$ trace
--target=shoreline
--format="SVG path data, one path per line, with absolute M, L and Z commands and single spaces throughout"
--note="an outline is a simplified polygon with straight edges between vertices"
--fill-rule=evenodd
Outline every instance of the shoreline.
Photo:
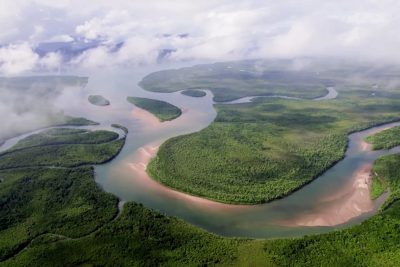
M 154 128 L 161 125 L 162 122 L 154 115 L 151 113 L 143 109 L 136 107 L 131 111 L 131 114 L 134 118 L 139 120 L 139 121 L 143 122 L 143 128 L 148 129 Z
M 296 218 L 276 222 L 273 224 L 288 227 L 302 227 L 337 226 L 347 222 L 365 213 L 372 211 L 374 207 L 374 202 L 370 197 L 370 193 L 372 178 L 371 171 L 373 166 L 369 164 L 365 164 L 354 172 L 348 183 L 339 191 L 320 199 L 320 208 L 311 213 L 302 215 Z M 198 196 L 188 194 L 166 186 L 150 177 L 147 172 L 147 166 L 151 159 L 156 156 L 161 142 L 157 142 L 139 148 L 135 154 L 135 161 L 130 163 L 129 166 L 135 179 L 136 179 L 162 194 L 169 195 L 180 201 L 185 201 L 186 205 L 207 210 L 212 210 L 215 212 L 239 212 L 244 209 L 249 208 L 256 208 L 269 203 L 249 205 L 222 203 Z
M 374 208 L 373 201 L 370 197 L 370 193 L 371 181 L 370 172 L 372 165 L 364 166 L 354 171 L 349 180 L 340 190 L 337 190 L 330 195 L 324 197 L 319 200 L 314 210 L 309 210 L 307 214 L 297 214 L 297 218 L 291 218 L 275 221 L 271 225 L 287 227 L 291 228 L 300 227 L 339 226 L 366 213 L 371 212 Z M 175 200 L 183 202 L 186 206 L 210 212 L 241 214 L 247 209 L 258 209 L 274 201 L 264 203 L 248 204 L 235 204 L 219 202 L 205 197 L 193 195 L 187 193 L 167 186 L 150 177 L 147 172 L 147 166 L 150 161 L 157 153 L 159 147 L 163 141 L 158 141 L 141 147 L 135 152 L 134 161 L 129 163 L 129 167 L 135 180 L 159 195 L 164 195 Z M 142 122 L 144 129 L 153 131 L 164 128 L 165 124 L 160 122 L 155 116 L 148 112 L 138 108 L 136 108 L 130 112 L 134 117 Z M 358 140 L 357 145 L 360 152 L 370 151 L 371 145 L 362 140 Z M 379 123 L 358 131 L 362 132 L 381 125 L 388 124 L 384 129 L 391 128 L 391 123 L 397 123 L 398 119 L 385 122 Z M 376 129 L 374 133 L 384 130 L 382 129 Z M 307 185 L 316 179 L 312 179 Z M 353 131 L 349 135 L 357 132 Z M 331 167 L 337 163 L 336 161 Z
M 322 197 L 320 200 L 320 207 L 313 212 L 301 215 L 295 218 L 287 220 L 282 224 L 289 226 L 305 226 L 309 227 L 316 226 L 336 226 L 348 222 L 348 221 L 365 213 L 372 211 L 374 207 L 370 194 L 372 178 L 371 172 L 372 168 L 372 164 L 365 164 L 354 172 L 348 183 L 339 191 L 327 196 Z
M 147 166 L 151 159 L 156 155 L 161 144 L 161 142 L 151 144 L 147 145 L 140 148 L 136 151 L 135 156 L 134 162 L 128 163 L 133 175 L 138 182 L 145 184 L 155 190 L 159 193 L 171 196 L 180 201 L 185 201 L 185 204 L 191 206 L 207 210 L 211 209 L 215 211 L 221 212 L 229 210 L 230 211 L 239 211 L 249 206 L 247 205 L 241 205 L 227 204 L 214 201 L 201 197 L 188 194 L 184 192 L 178 191 L 163 184 L 155 180 L 148 175 L 147 170 Z

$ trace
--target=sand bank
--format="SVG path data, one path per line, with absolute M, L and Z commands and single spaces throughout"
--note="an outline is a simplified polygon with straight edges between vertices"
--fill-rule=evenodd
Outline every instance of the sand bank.
M 177 191 L 159 183 L 151 178 L 146 172 L 147 166 L 149 162 L 156 154 L 158 150 L 160 143 L 153 143 L 153 144 L 142 147 L 138 149 L 135 155 L 133 162 L 129 163 L 129 167 L 131 168 L 132 172 L 132 177 L 140 183 L 152 188 L 152 189 L 157 191 L 157 193 L 167 195 L 185 203 L 186 205 L 207 210 L 211 210 L 220 212 L 227 211 L 232 211 L 236 210 L 239 211 L 250 207 L 245 205 L 235 205 L 225 204 L 217 202 L 203 198 L 191 195 L 178 191 Z
M 289 226 L 332 226 L 344 223 L 355 217 L 367 212 L 372 211 L 373 207 L 373 203 L 370 197 L 371 177 L 371 165 L 367 164 L 355 171 L 348 183 L 343 189 L 333 195 L 329 195 L 321 199 L 316 210 L 283 223 Z
M 366 151 L 371 150 L 371 148 L 372 146 L 368 143 L 364 141 L 362 141 L 359 143 L 359 147 L 361 151 Z
M 158 118 L 151 113 L 143 109 L 137 108 L 135 107 L 131 112 L 132 116 L 142 122 L 145 127 L 148 128 L 154 128 L 160 125 L 161 125 L 161 123 Z

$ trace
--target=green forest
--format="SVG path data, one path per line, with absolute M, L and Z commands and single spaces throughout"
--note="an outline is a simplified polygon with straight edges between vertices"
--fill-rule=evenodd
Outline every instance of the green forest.
M 117 212 L 117 198 L 100 190 L 93 179 L 95 169 L 90 165 L 106 162 L 116 156 L 123 147 L 125 139 L 118 139 L 118 134 L 106 131 L 91 131 L 76 129 L 55 128 L 35 134 L 23 139 L 8 151 L 3 152 L 0 158 L 0 260 L 6 259 L 31 243 L 34 239 L 50 233 L 55 236 L 77 237 L 91 233 L 116 216 Z
M 373 150 L 388 149 L 395 147 L 400 145 L 400 126 L 396 126 L 398 127 L 393 127 L 385 130 L 381 132 L 367 137 L 367 138 L 364 140 L 373 145 L 372 146 Z
M 181 191 L 222 202 L 252 204 L 265 202 L 285 196 L 311 181 L 343 157 L 347 143 L 347 135 L 352 132 L 400 118 L 400 100 L 382 97 L 360 99 L 354 91 L 343 91 L 339 99 L 328 101 L 273 99 L 261 98 L 252 103 L 229 105 L 216 105 L 218 115 L 212 124 L 200 132 L 173 138 L 161 145 L 157 157 L 152 160 L 148 168 L 150 176 L 163 184 Z
M 211 64 L 198 65 L 179 69 L 165 70 L 152 73 L 143 78 L 139 85 L 148 91 L 159 92 L 172 92 L 184 90 L 205 89 L 212 91 L 216 102 L 228 101 L 247 96 L 275 95 L 277 94 L 310 99 L 322 96 L 327 93 L 326 86 L 332 83 L 330 80 L 323 77 L 319 77 L 310 72 L 303 72 L 279 70 L 274 69 L 267 72 L 261 72 L 257 67 L 263 68 L 267 69 L 273 67 L 265 62 L 261 62 L 257 65 L 252 61 L 239 61 L 235 62 L 227 62 Z
M 103 97 L 104 96 L 98 95 L 90 95 L 89 97 L 88 95 L 88 100 L 91 104 L 99 106 L 106 106 L 110 105 L 110 101 Z
M 378 159 L 373 167 L 381 176 L 388 180 L 392 196 L 377 215 L 354 227 L 325 234 L 286 239 L 266 240 L 254 240 L 220 237 L 206 232 L 175 218 L 166 216 L 134 203 L 126 203 L 121 214 L 116 217 L 116 199 L 97 190 L 94 182 L 84 178 L 87 171 L 83 169 L 73 170 L 80 175 L 71 177 L 72 181 L 87 182 L 89 188 L 71 187 L 68 194 L 51 194 L 68 204 L 60 213 L 60 217 L 40 216 L 38 211 L 32 216 L 41 218 L 48 228 L 41 227 L 34 232 L 28 233 L 37 237 L 15 256 L 0 263 L 1 266 L 213 266 L 396 266 L 400 258 L 400 204 L 397 193 L 399 189 L 400 173 L 398 169 L 400 155 L 391 155 Z M 46 175 L 37 172 L 37 183 L 43 183 L 45 189 L 30 189 L 38 196 L 45 194 L 46 190 L 54 190 L 53 186 L 63 183 L 57 174 L 58 170 L 46 170 Z M 19 184 L 24 176 L 23 171 L 11 175 L 9 185 L 14 190 L 22 190 Z M 3 247 L 9 246 L 16 241 L 15 235 L 22 228 L 14 228 L 8 239 L 4 237 L 4 229 L 1 233 Z M 19 213 L 6 217 L 8 222 L 2 221 L 2 225 L 9 225 L 13 222 L 18 225 L 22 225 L 25 217 Z M 89 216 L 85 217 L 85 223 L 76 221 L 82 213 L 86 215 L 91 205 L 102 204 Z M 102 200 L 98 204 L 95 195 L 91 199 L 96 202 L 88 202 L 85 196 L 90 190 L 91 194 L 98 193 Z M 80 198 L 84 205 L 74 206 L 73 198 L 70 194 Z M 31 207 L 25 202 L 19 202 L 20 207 L 30 211 Z M 39 197 L 32 205 L 47 204 Z M 103 226 L 95 225 L 100 219 L 105 222 Z M 46 210 L 57 210 L 55 204 Z M 52 183 L 50 177 L 59 181 Z M 30 237 L 20 236 L 25 240 Z M 104 209 L 108 205 L 108 212 Z M 67 175 L 65 180 L 70 181 Z M 74 209 L 82 206 L 82 209 Z M 57 189 L 62 192 L 63 188 Z
M 187 89 L 189 90 L 185 90 L 181 92 L 184 95 L 194 97 L 202 97 L 206 96 L 206 92 L 205 92 L 201 90 L 191 89 Z
M 161 122 L 173 120 L 179 117 L 182 113 L 182 111 L 177 107 L 171 104 L 164 101 L 157 100 L 145 98 L 133 97 L 128 97 L 127 100 L 131 103 L 138 107 L 143 109 L 151 113 L 157 117 Z
M 397 266 L 400 261 L 400 154 L 389 155 L 378 158 L 373 165 L 371 198 L 376 199 L 386 192 L 387 198 L 377 214 L 361 223 L 346 229 L 295 238 L 265 240 L 261 239 L 231 238 L 215 235 L 179 219 L 145 207 L 141 203 L 128 202 L 123 205 L 117 197 L 106 192 L 96 184 L 94 165 L 109 162 L 117 156 L 125 144 L 128 128 L 114 123 L 113 127 L 125 132 L 122 136 L 110 131 L 91 131 L 82 129 L 52 128 L 24 138 L 13 147 L 0 153 L 0 266 L 226 266 Z M 212 90 L 215 101 L 225 101 L 253 95 L 287 95 L 306 99 L 298 100 L 260 98 L 251 103 L 230 105 L 215 104 L 218 113 L 214 122 L 202 131 L 170 139 L 161 146 L 158 154 L 148 166 L 148 172 L 156 180 L 172 188 L 221 202 L 251 204 L 267 202 L 287 195 L 310 182 L 344 156 L 350 133 L 376 125 L 400 119 L 400 92 L 383 86 L 377 92 L 366 78 L 357 86 L 341 84 L 349 70 L 343 69 L 327 73 L 322 70 L 317 78 L 309 72 L 277 71 L 259 71 L 273 68 L 260 62 L 255 69 L 253 60 L 210 64 L 176 70 L 163 71 L 147 75 L 140 84 L 145 89 L 158 92 Z M 141 98 L 128 98 L 129 102 L 154 114 L 162 121 L 175 119 L 181 115 L 180 109 L 166 102 Z M 399 126 L 365 138 L 377 149 L 399 146 Z M 337 99 L 317 102 L 312 99 L 326 94 L 326 87 L 334 83 L 339 95 Z M 81 118 L 62 116 L 59 124 L 92 125 L 97 123 Z

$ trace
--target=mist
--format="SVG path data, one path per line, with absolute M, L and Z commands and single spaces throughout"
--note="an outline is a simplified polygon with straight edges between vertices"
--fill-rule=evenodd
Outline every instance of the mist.
M 335 82 L 351 86 L 377 89 L 381 87 L 394 88 L 399 86 L 398 72 L 400 39 L 400 3 L 396 1 L 364 1 L 358 0 L 326 2 L 312 0 L 300 1 L 267 1 L 243 0 L 239 1 L 215 0 L 199 2 L 190 2 L 182 0 L 166 1 L 157 0 L 149 1 L 85 1 L 85 5 L 76 0 L 5 0 L 0 2 L 0 76 L 4 76 L 0 84 L 0 113 L 5 115 L 3 121 L 4 129 L 0 134 L 0 141 L 18 133 L 56 123 L 62 116 L 60 100 L 71 98 L 71 90 L 78 86 L 50 79 L 45 83 L 17 81 L 14 77 L 30 75 L 63 75 L 76 72 L 95 73 L 96 69 L 107 69 L 161 65 L 166 67 L 182 63 L 189 65 L 199 62 L 211 63 L 221 61 L 252 60 L 254 75 L 260 75 L 269 70 L 281 70 L 312 73 L 313 75 L 335 77 Z
M 158 64 L 164 62 L 196 61 L 201 60 L 217 61 L 247 59 L 293 58 L 304 57 L 360 60 L 378 64 L 398 64 L 400 59 L 398 49 L 400 45 L 400 16 L 398 12 L 400 5 L 399 1 L 364 1 L 358 0 L 327 2 L 311 0 L 301 1 L 240 1 L 214 0 L 199 2 L 190 2 L 181 0 L 169 1 L 100 1 L 88 0 L 83 6 L 78 0 L 60 0 L 56 1 L 40 0 L 3 0 L 0 5 L 0 75 L 16 75 L 32 71 L 56 72 L 62 69 L 109 67 L 134 65 L 135 66 Z
M 0 144 L 6 139 L 13 136 L 37 129 L 53 125 L 62 124 L 65 120 L 64 114 L 62 108 L 63 95 L 67 93 L 82 89 L 84 85 L 82 82 L 85 79 L 73 77 L 39 76 L 34 77 L 8 78 L 0 78 L 0 114 L 2 114 L 2 122 L 3 126 L 0 135 Z

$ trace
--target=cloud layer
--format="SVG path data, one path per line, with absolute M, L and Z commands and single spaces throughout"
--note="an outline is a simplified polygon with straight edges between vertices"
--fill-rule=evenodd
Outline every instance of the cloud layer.
M 248 58 L 284 58 L 310 56 L 315 57 L 342 57 L 393 63 L 399 63 L 400 32 L 400 5 L 399 1 L 383 0 L 371 0 L 323 1 L 312 0 L 298 1 L 289 0 L 273 1 L 257 1 L 253 0 L 239 1 L 219 0 L 197 1 L 173 0 L 126 1 L 87 0 L 84 5 L 79 0 L 3 0 L 0 9 L 0 60 L 0 72 L 9 76 L 35 69 L 56 71 L 61 63 L 68 66 L 98 67 L 120 65 L 154 64 L 161 60 L 181 61 L 186 60 L 228 60 Z M 38 53 L 36 48 L 46 42 L 66 44 L 63 49 L 50 49 L 44 53 Z

